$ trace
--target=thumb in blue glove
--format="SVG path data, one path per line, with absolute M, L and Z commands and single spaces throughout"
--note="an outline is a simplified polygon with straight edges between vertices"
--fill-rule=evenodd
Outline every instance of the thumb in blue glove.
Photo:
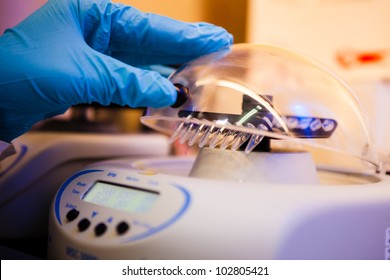
M 0 38 L 0 140 L 10 141 L 29 130 L 33 124 L 41 120 L 65 112 L 71 105 L 96 102 L 106 106 L 112 103 L 134 107 L 146 106 L 155 107 L 167 106 L 175 102 L 176 92 L 173 84 L 157 72 L 141 69 L 145 66 L 157 64 L 178 64 L 186 62 L 201 55 L 217 51 L 232 44 L 232 36 L 222 28 L 205 23 L 185 23 L 161 16 L 141 12 L 135 8 L 104 0 L 49 0 L 49 2 L 14 28 L 8 29 Z

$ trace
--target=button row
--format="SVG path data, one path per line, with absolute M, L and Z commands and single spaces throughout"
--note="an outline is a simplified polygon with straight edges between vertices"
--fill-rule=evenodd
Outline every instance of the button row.
M 87 218 L 83 218 L 78 222 L 77 227 L 80 232 L 84 232 L 85 231 L 90 227 L 91 223 L 89 219 Z M 130 226 L 127 222 L 121 221 L 116 227 L 116 231 L 118 235 L 121 235 L 125 233 L 129 230 Z M 94 231 L 94 232 L 97 237 L 101 236 L 106 232 L 108 228 L 106 224 L 104 223 L 100 223 L 95 226 Z M 75 209 L 71 209 L 66 215 L 67 220 L 70 222 L 74 221 L 79 215 L 80 213 L 79 211 Z

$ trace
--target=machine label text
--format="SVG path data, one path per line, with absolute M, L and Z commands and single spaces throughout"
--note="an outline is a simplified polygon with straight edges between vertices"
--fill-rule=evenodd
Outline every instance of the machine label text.
M 71 209 L 75 209 L 76 207 L 76 206 L 70 203 L 66 203 L 65 207 Z

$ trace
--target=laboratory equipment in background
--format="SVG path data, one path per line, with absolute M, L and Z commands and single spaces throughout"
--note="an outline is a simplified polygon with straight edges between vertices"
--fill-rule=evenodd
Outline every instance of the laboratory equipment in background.
M 141 119 L 143 123 L 161 132 L 171 135 L 171 140 L 201 148 L 196 158 L 178 157 L 165 157 L 135 160 L 125 159 L 97 162 L 78 171 L 68 178 L 55 195 L 50 212 L 48 257 L 56 259 L 390 259 L 390 177 L 385 174 L 367 121 L 355 96 L 344 82 L 317 62 L 299 53 L 273 45 L 242 44 L 195 60 L 179 69 L 170 77 L 171 81 L 188 93 L 180 106 L 149 110 Z
M 10 157 L 0 162 L 0 221 L 3 226 L 0 232 L 0 240 L 16 240 L 47 237 L 48 218 L 51 201 L 59 185 L 74 172 L 93 162 L 108 159 L 122 157 L 135 157 L 163 156 L 171 153 L 168 138 L 160 134 L 149 133 L 138 123 L 143 111 L 139 109 L 121 108 L 117 106 L 106 107 L 94 104 L 74 106 L 63 115 L 39 123 L 29 132 L 13 141 L 17 153 Z
M 295 49 L 313 57 L 326 65 L 346 81 L 358 97 L 370 121 L 373 132 L 374 141 L 386 159 L 385 165 L 390 163 L 390 132 L 388 125 L 390 118 L 390 112 L 387 108 L 390 100 L 390 2 L 386 0 L 361 1 L 357 0 L 325 1 L 320 0 L 308 1 L 293 0 L 289 1 L 257 0 L 250 0 L 248 4 L 247 42 L 254 43 L 259 42 L 276 44 Z
M 123 157 L 145 157 L 158 155 L 163 156 L 168 154 L 170 150 L 167 138 L 162 135 L 150 134 L 112 134 L 81 133 L 31 132 L 18 138 L 14 142 L 17 153 L 0 163 L 0 221 L 2 225 L 0 233 L 0 239 L 13 239 L 42 237 L 47 235 L 48 217 L 51 201 L 59 185 L 63 183 L 67 177 L 81 168 L 93 162 L 105 159 Z

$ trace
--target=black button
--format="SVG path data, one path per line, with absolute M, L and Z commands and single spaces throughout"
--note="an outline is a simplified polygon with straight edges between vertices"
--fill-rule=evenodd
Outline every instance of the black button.
M 116 228 L 117 233 L 120 235 L 125 233 L 130 227 L 128 224 L 129 223 L 123 222 L 122 222 L 118 224 Z
M 100 236 L 105 233 L 106 229 L 107 231 L 107 227 L 104 223 L 100 223 L 95 227 L 94 231 L 96 236 Z
M 69 222 L 73 221 L 78 217 L 80 212 L 79 211 L 75 209 L 71 209 L 66 215 L 66 217 Z
M 173 108 L 177 108 L 181 106 L 188 100 L 189 96 L 189 89 L 186 87 L 180 84 L 174 84 L 175 88 L 177 92 L 177 95 L 175 103 L 170 106 Z
M 85 218 L 81 220 L 80 220 L 78 224 L 78 228 L 80 232 L 82 232 L 86 230 L 90 225 L 91 224 L 89 220 Z

